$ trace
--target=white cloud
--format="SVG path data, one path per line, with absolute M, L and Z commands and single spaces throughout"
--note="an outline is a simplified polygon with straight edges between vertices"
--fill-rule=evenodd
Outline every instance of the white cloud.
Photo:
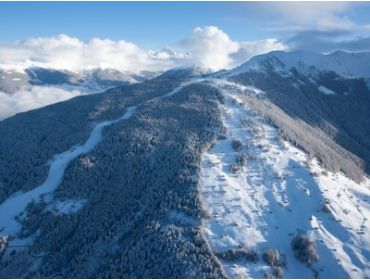
M 183 40 L 180 44 L 190 52 L 193 63 L 204 68 L 208 68 L 213 70 L 226 69 L 238 66 L 253 56 L 256 55 L 269 52 L 275 50 L 282 50 L 286 48 L 283 44 L 276 39 L 269 39 L 257 41 L 238 42 L 233 40 L 222 30 L 215 26 L 208 26 L 204 27 L 198 27 L 194 29 L 191 38 Z
M 195 63 L 204 68 L 217 69 L 227 68 L 232 63 L 230 55 L 238 51 L 240 47 L 239 43 L 231 40 L 227 34 L 218 28 L 214 26 L 207 26 L 205 27 L 198 27 L 193 30 L 191 39 L 182 40 L 182 44 L 191 54 L 191 56 Z
M 276 39 L 270 38 L 272 39 L 268 39 L 256 41 L 252 41 L 242 42 L 239 49 L 236 53 L 232 55 L 234 59 L 236 65 L 235 66 L 240 64 L 246 61 L 252 57 L 258 55 L 270 52 L 270 51 L 279 50 L 286 50 L 287 46 L 278 40 Z
M 214 70 L 233 67 L 246 61 L 239 60 L 248 58 L 252 55 L 283 48 L 275 39 L 271 39 L 255 42 L 240 42 L 234 41 L 223 31 L 215 26 L 195 27 L 190 38 L 182 40 L 180 44 L 186 52 L 175 51 L 169 48 L 164 48 L 160 51 L 146 50 L 133 43 L 122 40 L 116 41 L 105 39 L 95 38 L 85 41 L 62 34 L 57 36 L 32 38 L 9 45 L 0 45 L 0 68 L 17 68 L 22 69 L 33 66 L 65 70 L 76 71 L 100 67 L 105 68 L 112 68 L 122 71 L 138 72 L 143 70 L 156 71 L 163 71 L 175 67 L 186 66 L 193 64 Z
M 79 95 L 84 94 L 77 90 L 72 90 L 70 91 L 58 88 L 52 87 L 44 87 L 34 86 L 27 90 L 23 90 L 16 92 L 12 94 L 7 94 L 0 91 L 0 120 L 14 115 L 17 113 L 26 111 L 42 107 L 51 104 L 66 100 Z
M 142 70 L 158 71 L 175 66 L 178 60 L 183 58 L 179 53 L 163 50 L 159 52 L 142 49 L 133 43 L 122 40 L 116 41 L 105 39 L 94 38 L 85 42 L 75 38 L 63 34 L 52 37 L 46 37 L 32 38 L 10 45 L 0 46 L 0 65 L 5 66 L 15 66 L 19 68 L 34 66 L 75 71 L 99 67 L 104 68 L 112 68 L 123 71 L 129 71 L 136 72 Z
M 264 14 L 268 14 L 274 20 L 273 22 L 278 25 L 277 29 L 289 31 L 300 31 L 311 30 L 326 31 L 347 30 L 351 30 L 357 26 L 351 20 L 346 16 L 346 12 L 354 5 L 348 2 L 269 2 L 267 3 L 262 3 L 260 7 L 263 9 Z
M 351 24 L 349 20 L 341 16 L 340 14 L 346 11 L 350 6 L 350 4 L 345 2 L 288 2 L 290 3 L 284 2 L 286 3 L 277 3 L 273 6 L 282 16 L 295 22 L 300 25 L 309 26 L 315 25 L 318 29 L 322 29 L 335 28 L 332 24 L 334 22 L 340 25 L 340 28 L 346 27 Z

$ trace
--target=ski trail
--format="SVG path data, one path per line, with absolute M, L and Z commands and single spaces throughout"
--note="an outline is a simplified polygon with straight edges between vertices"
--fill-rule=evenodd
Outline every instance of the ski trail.
M 226 139 L 219 140 L 211 149 L 202 155 L 200 177 L 200 194 L 204 208 L 210 212 L 210 218 L 202 221 L 204 235 L 216 255 L 234 248 L 246 247 L 258 251 L 260 261 L 250 262 L 243 260 L 230 261 L 220 260 L 229 276 L 233 278 L 246 277 L 263 278 L 267 272 L 271 274 L 271 268 L 262 261 L 262 253 L 265 248 L 277 249 L 286 256 L 287 266 L 284 270 L 284 277 L 293 278 L 314 278 L 313 270 L 299 262 L 295 257 L 291 247 L 292 238 L 300 231 L 307 232 L 315 241 L 320 259 L 312 268 L 319 273 L 319 277 L 329 278 L 358 277 L 369 277 L 370 273 L 369 259 L 370 237 L 365 233 L 367 229 L 366 216 L 370 216 L 369 201 L 369 179 L 358 185 L 341 174 L 333 174 L 324 170 L 314 161 L 309 167 L 306 163 L 307 158 L 304 153 L 286 142 L 282 145 L 278 139 L 278 131 L 252 112 L 243 101 L 243 94 L 258 95 L 262 92 L 250 87 L 244 87 L 224 81 L 213 81 L 213 84 L 221 90 L 225 98 L 224 103 L 219 106 L 226 131 Z M 239 164 L 233 173 L 231 169 L 243 153 L 247 159 L 245 164 Z M 233 140 L 239 140 L 243 144 L 239 152 L 233 148 Z M 328 204 L 332 210 L 332 214 L 322 211 L 324 204 Z M 354 215 L 348 217 L 348 211 Z M 313 177 L 313 172 L 319 175 Z
M 104 128 L 112 125 L 120 121 L 129 119 L 134 115 L 138 107 L 148 102 L 171 96 L 177 93 L 186 86 L 197 81 L 189 81 L 182 84 L 170 92 L 160 97 L 156 97 L 137 105 L 128 107 L 123 115 L 119 118 L 109 121 L 103 121 L 95 125 L 89 137 L 84 144 L 74 146 L 64 152 L 54 155 L 50 161 L 50 166 L 46 180 L 42 184 L 27 192 L 19 191 L 11 196 L 0 205 L 0 226 L 1 234 L 13 236 L 20 230 L 21 226 L 16 220 L 16 216 L 21 215 L 25 210 L 28 204 L 33 201 L 38 201 L 41 195 L 46 195 L 45 198 L 46 202 L 51 202 L 53 199 L 53 192 L 61 183 L 65 170 L 70 162 L 79 156 L 87 153 L 94 149 L 98 143 L 102 141 L 102 132 Z

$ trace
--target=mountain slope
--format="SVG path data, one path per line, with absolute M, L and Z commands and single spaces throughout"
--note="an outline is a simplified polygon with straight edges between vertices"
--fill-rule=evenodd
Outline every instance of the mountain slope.
M 173 69 L 154 79 L 131 85 L 127 84 L 113 88 L 101 94 L 85 96 L 17 115 L 0 123 L 0 277 L 63 278 L 145 278 L 298 277 L 369 277 L 370 238 L 367 234 L 370 196 L 370 141 L 370 103 L 366 77 L 349 76 L 348 72 L 321 69 L 316 59 L 320 55 L 301 53 L 273 53 L 255 58 L 235 70 L 210 74 L 196 68 Z M 58 83 L 70 77 L 64 73 L 50 81 Z M 104 80 L 108 76 L 119 73 L 97 73 L 98 78 Z
M 230 71 L 227 75 L 230 80 L 246 85 L 254 86 L 264 91 L 264 96 L 291 117 L 302 121 L 314 129 L 319 129 L 335 142 L 354 156 L 348 154 L 340 156 L 340 162 L 346 162 L 349 158 L 348 167 L 340 166 L 334 166 L 339 157 L 327 156 L 323 148 L 312 138 L 312 146 L 307 143 L 303 143 L 307 136 L 295 131 L 293 127 L 288 128 L 283 126 L 279 127 L 290 141 L 304 148 L 310 157 L 318 156 L 325 166 L 335 172 L 341 169 L 347 173 L 351 178 L 359 178 L 358 171 L 353 174 L 354 168 L 350 167 L 352 161 L 361 168 L 364 167 L 369 173 L 370 169 L 370 127 L 366 124 L 370 123 L 370 91 L 364 78 L 351 78 L 342 76 L 336 72 L 318 70 L 315 65 L 306 65 L 302 68 L 300 64 L 290 67 L 286 66 L 286 61 L 295 61 L 299 53 L 272 53 L 252 59 L 241 67 Z M 273 113 L 269 119 L 274 120 Z M 288 59 L 291 54 L 293 59 Z M 279 57 L 285 58 L 280 61 Z M 321 55 L 312 55 L 316 57 Z
M 94 116 L 97 121 L 115 116 L 119 106 L 121 115 L 130 103 L 138 107 L 130 118 L 120 120 L 104 130 L 102 140 L 95 149 L 73 160 L 65 171 L 61 184 L 54 193 L 45 193 L 27 205 L 26 209 L 13 221 L 21 227 L 20 231 L 13 232 L 5 225 L 4 233 L 9 242 L 4 244 L 7 248 L 0 264 L 0 276 L 5 277 L 116 277 L 123 278 L 174 277 L 207 277 L 218 278 L 223 276 L 223 272 L 201 235 L 199 227 L 200 205 L 196 190 L 197 166 L 201 152 L 208 143 L 213 140 L 220 129 L 219 114 L 217 110 L 219 92 L 208 85 L 186 83 L 182 90 L 172 91 L 180 83 L 162 79 L 141 84 L 113 89 L 103 95 L 85 96 L 84 100 L 76 99 L 24 114 L 29 117 L 45 114 L 52 114 L 63 104 L 63 110 L 57 116 L 62 119 L 67 116 L 75 103 L 84 102 L 90 106 L 91 114 L 76 116 L 79 126 L 88 128 L 91 123 L 84 115 Z M 52 136 L 39 120 L 27 125 L 36 130 L 41 129 L 47 134 L 37 135 L 29 145 L 31 147 L 43 138 L 49 144 L 41 161 L 45 163 L 55 150 L 59 151 L 62 147 L 51 140 L 59 134 Z M 2 185 L 2 189 L 8 190 L 13 186 L 13 191 L 38 188 L 26 179 L 23 185 L 14 178 L 14 185 Z M 2 122 L 2 133 L 13 124 L 26 125 L 19 115 Z M 26 178 L 32 173 L 34 153 L 27 153 L 22 160 L 31 162 L 27 170 L 21 170 Z M 5 152 L 9 149 L 15 154 L 22 155 L 29 147 L 17 151 L 14 146 L 7 145 Z M 69 152 L 74 153 L 73 142 L 66 139 L 65 145 L 70 145 Z M 9 197 L 9 193 L 3 197 L 8 198 L 2 205 L 17 197 L 19 193 Z M 43 123 L 55 124 L 55 120 L 45 119 Z M 113 103 L 105 103 L 110 97 Z M 42 179 L 46 176 L 42 173 L 38 177 Z M 88 102 L 93 98 L 101 100 Z M 16 168 L 10 167 L 10 171 L 14 172 Z M 1 157 L 9 159 L 9 154 Z
M 69 101 L 56 104 L 17 115 L 0 122 L 0 129 L 2 137 L 0 139 L 0 164 L 1 168 L 0 187 L 0 202 L 17 190 L 29 190 L 34 185 L 41 183 L 46 176 L 48 167 L 47 162 L 53 154 L 59 153 L 74 145 L 80 144 L 88 137 L 93 123 L 101 120 L 118 118 L 125 108 L 155 96 L 159 96 L 164 91 L 170 91 L 179 83 L 170 81 L 164 82 L 156 80 L 130 86 L 125 86 L 113 89 L 101 94 L 77 97 Z
M 368 262 L 370 239 L 366 233 L 368 226 L 367 218 L 369 214 L 370 180 L 366 178 L 360 185 L 342 174 L 329 172 L 314 159 L 310 160 L 305 153 L 280 138 L 278 129 L 270 125 L 258 114 L 265 105 L 261 91 L 224 81 L 218 81 L 214 83 L 224 95 L 224 102 L 220 105 L 221 117 L 225 128 L 224 135 L 202 155 L 199 187 L 204 209 L 209 213 L 203 220 L 203 232 L 215 254 L 220 260 L 228 276 L 232 278 L 359 278 L 368 278 L 370 269 Z M 294 238 L 304 236 L 312 242 L 311 251 L 300 255 L 301 259 L 297 258 L 292 246 Z
M 267 54 L 259 55 L 254 57 L 245 63 L 231 71 L 231 75 L 234 75 L 254 70 L 256 71 L 268 69 L 281 70 L 288 70 L 292 68 L 295 68 L 308 71 L 312 70 L 325 71 L 331 71 L 345 77 L 359 78 L 360 77 L 370 77 L 370 66 L 368 62 L 370 61 L 370 52 L 356 53 L 348 53 L 339 51 L 326 55 L 305 51 L 295 51 L 291 52 L 279 51 L 274 51 Z

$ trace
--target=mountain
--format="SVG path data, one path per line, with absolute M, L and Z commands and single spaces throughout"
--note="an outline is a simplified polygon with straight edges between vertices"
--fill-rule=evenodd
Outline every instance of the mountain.
M 304 278 L 370 278 L 370 237 L 367 233 L 370 201 L 370 94 L 366 64 L 346 53 L 323 55 L 304 52 L 274 52 L 256 57 L 235 69 L 213 73 L 194 67 L 172 69 L 155 78 L 134 83 L 124 83 L 97 94 L 82 96 L 10 117 L 0 122 L 0 277 L 5 278 Z M 28 83 L 42 83 L 83 85 L 88 80 L 111 81 L 136 78 L 112 71 L 84 73 L 85 80 L 75 73 L 34 70 L 27 74 Z M 334 62 L 321 63 L 326 59 Z
M 370 136 L 370 128 L 367 124 L 370 120 L 370 92 L 368 84 L 368 77 L 370 77 L 370 69 L 366 62 L 370 60 L 370 53 L 361 53 L 353 54 L 338 52 L 328 55 L 324 55 L 305 52 L 272 52 L 265 55 L 261 55 L 253 58 L 241 66 L 226 73 L 228 79 L 246 85 L 251 85 L 262 90 L 266 98 L 289 116 L 300 119 L 314 128 L 319 130 L 360 159 L 355 160 L 351 158 L 350 162 L 357 162 L 368 171 L 370 170 L 370 144 L 368 140 Z M 328 148 L 323 148 L 322 144 L 313 145 L 316 149 L 315 155 L 321 145 L 323 164 L 333 165 L 325 154 Z M 294 142 L 308 141 L 307 137 L 302 135 L 300 140 L 289 139 Z M 293 138 L 292 127 L 284 130 Z M 349 174 L 351 167 L 344 168 L 342 165 L 342 169 L 347 169 Z M 307 147 L 307 144 L 299 143 Z M 353 61 L 349 60 L 353 56 Z
M 168 70 L 157 77 L 162 78 L 166 78 L 166 79 L 170 78 L 177 79 L 191 78 L 196 77 L 205 76 L 212 73 L 211 70 L 202 68 L 198 66 L 193 66 L 189 67 L 180 67 Z
M 354 53 L 350 53 L 339 51 L 326 55 L 305 51 L 295 51 L 291 52 L 279 51 L 274 51 L 267 54 L 256 56 L 240 66 L 231 71 L 231 76 L 250 71 L 262 71 L 268 69 L 273 69 L 276 71 L 286 71 L 292 68 L 302 71 L 332 71 L 344 77 L 354 78 L 365 77 L 370 77 L 370 66 L 368 62 L 370 59 L 370 52 Z
M 27 74 L 22 72 L 16 71 L 6 70 L 0 69 L 0 91 L 3 92 L 8 93 L 12 93 L 17 91 L 27 86 L 28 86 L 28 79 Z
M 40 86 L 52 86 L 82 89 L 89 92 L 95 92 L 102 91 L 108 88 L 126 84 L 130 84 L 144 81 L 146 79 L 155 77 L 156 73 L 146 72 L 136 74 L 128 71 L 123 72 L 113 69 L 102 69 L 100 68 L 75 72 L 64 70 L 59 70 L 36 67 L 32 67 L 21 71 L 20 70 L 0 69 L 0 91 L 10 94 L 22 89 L 26 89 L 33 85 Z
M 18 115 L 0 122 L 1 139 L 0 144 L 1 177 L 0 182 L 0 224 L 1 248 L 16 246 L 27 243 L 26 250 L 17 250 L 9 256 L 7 251 L 0 263 L 0 275 L 24 276 L 67 277 L 152 277 L 156 275 L 160 277 L 177 276 L 218 278 L 223 276 L 222 270 L 202 238 L 197 222 L 201 214 L 197 202 L 195 175 L 200 152 L 214 138 L 221 125 L 216 105 L 220 95 L 218 91 L 207 85 L 197 84 L 181 87 L 183 81 L 161 78 L 130 85 L 124 85 L 100 94 L 83 96 Z M 34 255 L 43 259 L 41 267 L 34 262 Z M 53 198 L 43 195 L 40 201 L 38 195 L 46 192 L 54 193 Z M 15 222 L 15 218 L 27 213 L 22 223 Z M 63 176 L 63 187 L 59 180 L 54 176 Z M 43 252 L 49 252 L 46 258 Z M 103 259 L 100 254 L 107 255 Z

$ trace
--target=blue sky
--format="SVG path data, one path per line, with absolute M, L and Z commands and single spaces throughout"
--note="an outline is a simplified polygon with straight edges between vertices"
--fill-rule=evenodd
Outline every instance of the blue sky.
M 144 47 L 156 47 L 176 43 L 181 39 L 190 35 L 192 29 L 198 26 L 215 25 L 223 30 L 236 40 L 258 39 L 266 36 L 266 32 L 254 29 L 254 24 L 243 19 L 238 9 L 242 6 L 237 3 L 215 2 L 79 2 L 0 2 L 0 23 L 2 27 L 0 31 L 0 37 L 2 42 L 11 42 L 37 36 L 51 36 L 62 33 L 85 40 L 95 37 L 107 38 L 115 40 L 123 39 L 137 43 Z
M 101 67 L 118 67 L 122 70 L 161 69 L 188 64 L 207 65 L 213 69 L 231 68 L 256 55 L 275 50 L 292 50 L 301 49 L 325 53 L 337 50 L 354 51 L 370 51 L 370 3 L 348 2 L 116 2 L 0 2 L 0 65 L 25 65 L 56 66 L 74 69 L 80 64 Z M 68 64 L 62 56 L 66 58 L 73 57 Z
M 307 12 L 307 5 L 295 6 L 291 3 L 221 2 L 0 2 L 0 42 L 8 43 L 33 37 L 46 36 L 53 36 L 59 34 L 65 34 L 84 40 L 96 37 L 117 40 L 122 39 L 136 43 L 145 48 L 158 48 L 168 45 L 175 45 L 180 40 L 190 35 L 194 27 L 214 25 L 218 27 L 229 35 L 234 40 L 241 41 L 258 40 L 275 37 L 281 39 L 291 36 L 291 31 L 287 34 L 286 30 L 274 30 L 275 26 L 285 25 L 284 27 L 296 25 L 298 17 Z M 348 19 L 353 23 L 363 25 L 370 24 L 370 3 L 357 3 L 335 2 L 327 3 L 323 2 L 315 7 L 315 3 L 308 3 L 309 9 L 314 11 L 312 21 L 314 21 L 317 10 L 325 6 L 323 16 L 328 15 L 343 19 Z M 317 26 L 310 26 L 309 22 L 299 22 L 309 29 L 315 30 Z M 285 9 L 289 13 L 284 13 Z M 292 15 L 297 14 L 297 18 Z

